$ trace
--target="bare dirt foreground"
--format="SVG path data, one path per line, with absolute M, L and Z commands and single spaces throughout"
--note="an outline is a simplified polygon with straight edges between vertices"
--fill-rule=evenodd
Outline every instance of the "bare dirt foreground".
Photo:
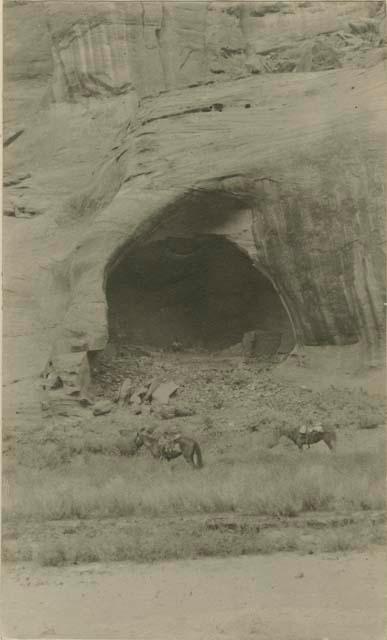
M 169 562 L 151 565 L 140 565 L 131 563 L 79 566 L 63 568 L 36 568 L 26 564 L 17 570 L 3 567 L 3 635 L 15 638 L 57 637 L 66 638 L 121 638 L 137 640 L 210 640 L 230 638 L 237 640 L 256 638 L 262 640 L 383 640 L 385 633 L 384 601 L 386 578 L 385 553 L 379 550 L 345 555 L 299 556 L 283 554 L 267 557 L 250 557 Z

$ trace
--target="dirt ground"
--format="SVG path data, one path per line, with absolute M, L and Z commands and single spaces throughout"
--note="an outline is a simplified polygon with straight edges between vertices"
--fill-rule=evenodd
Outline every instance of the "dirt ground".
M 3 587 L 7 597 L 3 599 L 3 634 L 15 638 L 122 638 L 137 640 L 215 640 L 256 638 L 262 640 L 383 640 L 386 620 L 383 612 L 386 578 L 385 552 L 371 550 L 362 554 L 307 556 L 280 554 L 269 557 L 248 557 L 170 562 L 151 565 L 124 563 L 73 566 L 66 568 L 37 568 L 27 563 L 18 569 L 3 568 Z

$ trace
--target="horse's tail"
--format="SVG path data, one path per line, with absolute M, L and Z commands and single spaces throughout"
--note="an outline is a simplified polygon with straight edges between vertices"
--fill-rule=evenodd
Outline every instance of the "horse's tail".
M 325 441 L 331 451 L 335 451 L 337 444 L 337 437 L 336 432 L 333 430 L 325 433 L 324 441 Z
M 192 460 L 195 467 L 199 469 L 203 467 L 203 461 L 201 451 L 199 446 L 197 442 L 195 442 L 193 446 L 193 455 Z

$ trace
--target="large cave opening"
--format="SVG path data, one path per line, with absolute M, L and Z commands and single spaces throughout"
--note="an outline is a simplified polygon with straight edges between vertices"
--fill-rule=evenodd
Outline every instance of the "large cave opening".
M 279 296 L 269 279 L 259 271 L 248 254 L 225 236 L 208 234 L 191 237 L 178 237 L 168 236 L 141 244 L 125 255 L 110 273 L 106 285 L 110 344 L 119 349 L 138 346 L 153 350 L 197 350 L 211 353 L 228 351 L 255 357 L 289 353 L 294 346 L 294 337 L 290 321 Z

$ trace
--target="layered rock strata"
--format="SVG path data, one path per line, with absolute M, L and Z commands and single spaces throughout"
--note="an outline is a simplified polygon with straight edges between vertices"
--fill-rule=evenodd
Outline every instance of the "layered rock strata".
M 79 398 L 88 379 L 87 354 L 105 348 L 109 338 L 106 284 L 129 254 L 161 234 L 167 238 L 178 225 L 182 236 L 204 231 L 222 235 L 246 252 L 277 292 L 290 319 L 297 345 L 306 347 L 360 347 L 359 365 L 382 364 L 384 333 L 384 202 L 385 115 L 384 16 L 383 3 L 375 2 L 221 3 L 115 2 L 83 3 L 8 2 L 5 9 L 6 47 L 5 109 L 7 225 L 5 343 L 9 382 L 33 379 L 48 364 L 64 380 L 64 388 L 51 391 Z

